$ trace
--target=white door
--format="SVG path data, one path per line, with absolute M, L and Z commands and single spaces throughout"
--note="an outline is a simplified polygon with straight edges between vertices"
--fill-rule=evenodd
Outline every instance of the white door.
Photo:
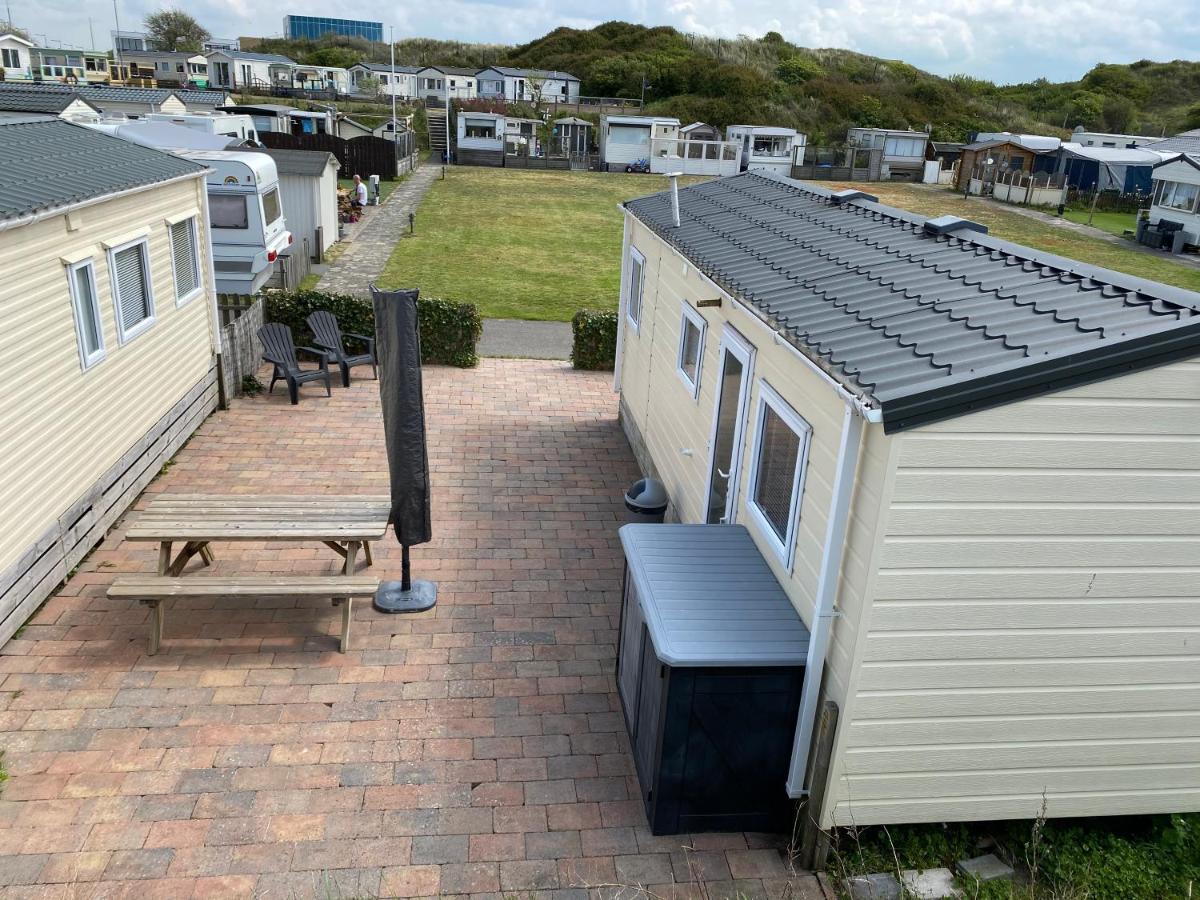
M 710 474 L 706 503 L 706 520 L 708 524 L 731 524 L 735 517 L 749 389 L 755 349 L 732 327 L 726 326 L 720 346 L 719 377 L 716 390 L 712 436 L 710 442 Z

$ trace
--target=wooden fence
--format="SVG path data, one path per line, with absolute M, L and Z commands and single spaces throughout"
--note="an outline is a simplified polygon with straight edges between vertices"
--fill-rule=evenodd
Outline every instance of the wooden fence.
M 221 355 L 218 370 L 219 399 L 221 408 L 228 408 L 230 399 L 242 394 L 243 377 L 255 374 L 261 361 L 262 348 L 257 336 L 257 331 L 263 324 L 263 305 L 261 299 L 248 296 L 223 294 L 218 296 L 218 309 L 220 320 L 220 335 Z
M 401 157 L 411 155 L 412 149 L 406 149 L 406 144 L 415 140 L 395 141 L 373 136 L 364 136 L 348 139 L 326 134 L 304 134 L 298 135 L 268 132 L 262 132 L 259 136 L 261 142 L 271 149 L 287 149 L 331 152 L 339 161 L 342 177 L 349 177 L 356 173 L 364 175 L 377 174 L 387 180 L 394 180 L 398 174 Z

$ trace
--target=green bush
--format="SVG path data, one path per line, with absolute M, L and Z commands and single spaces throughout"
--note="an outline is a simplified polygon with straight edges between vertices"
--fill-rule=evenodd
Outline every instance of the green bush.
M 422 361 L 427 364 L 442 364 L 463 367 L 474 367 L 478 361 L 476 345 L 482 332 L 482 321 L 476 306 L 432 298 L 422 298 L 417 302 L 421 337 Z M 297 344 L 310 343 L 312 336 L 305 319 L 314 311 L 327 310 L 336 316 L 342 331 L 370 335 L 375 333 L 374 313 L 371 302 L 355 296 L 312 291 L 270 292 L 264 294 L 264 321 L 286 324 L 292 329 Z
M 581 310 L 572 318 L 573 344 L 571 354 L 571 360 L 574 368 L 590 370 L 610 370 L 614 369 L 618 326 L 618 313 L 590 310 Z

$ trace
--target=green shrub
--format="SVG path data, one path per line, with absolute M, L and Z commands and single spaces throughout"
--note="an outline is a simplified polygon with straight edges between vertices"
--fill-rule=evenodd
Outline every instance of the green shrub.
M 592 310 L 581 310 L 572 318 L 573 344 L 571 354 L 571 360 L 574 368 L 590 370 L 610 370 L 614 369 L 618 326 L 618 313 Z
M 422 363 L 474 367 L 478 361 L 476 345 L 482 332 L 482 321 L 475 306 L 433 298 L 420 298 L 417 304 L 421 338 Z M 375 331 L 373 308 L 370 301 L 355 296 L 314 291 L 270 292 L 264 294 L 264 320 L 270 322 L 279 322 L 291 327 L 297 344 L 307 344 L 313 338 L 305 320 L 313 311 L 326 310 L 335 315 L 343 332 L 373 335 Z

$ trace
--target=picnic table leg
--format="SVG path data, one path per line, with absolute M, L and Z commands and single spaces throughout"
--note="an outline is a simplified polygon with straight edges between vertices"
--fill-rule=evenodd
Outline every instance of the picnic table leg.
M 346 552 L 343 570 L 343 575 L 355 575 L 357 553 L 361 544 L 356 541 L 347 541 L 345 547 Z
M 365 562 L 368 567 L 373 565 L 373 556 L 370 542 L 368 541 L 363 543 L 363 549 Z
M 162 576 L 167 574 L 170 567 L 171 559 L 172 541 L 160 541 L 158 561 L 158 575 Z
M 148 654 L 152 656 L 158 653 L 162 641 L 165 615 L 165 601 L 159 597 L 152 605 L 151 631 Z
M 340 646 L 340 650 L 344 653 L 348 652 L 350 645 L 350 628 L 352 616 L 352 599 L 349 595 L 342 599 L 342 630 Z M 356 541 L 347 541 L 345 546 L 346 556 L 342 573 L 349 576 L 355 575 L 355 565 L 360 543 Z
M 215 557 L 211 550 L 211 546 L 209 542 L 204 542 L 199 545 L 199 553 L 205 566 L 210 566 L 213 564 Z

